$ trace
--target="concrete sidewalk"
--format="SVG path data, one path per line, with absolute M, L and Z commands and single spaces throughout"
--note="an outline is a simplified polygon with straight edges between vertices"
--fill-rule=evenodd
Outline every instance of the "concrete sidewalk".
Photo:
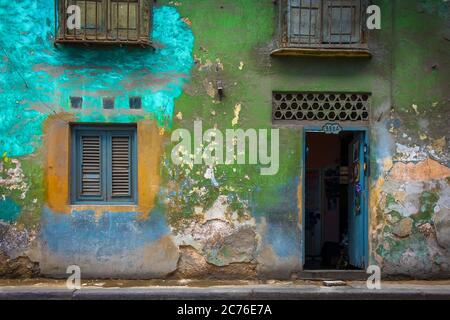
M 62 300 L 107 299 L 118 299 L 125 300 L 142 299 L 197 300 L 207 299 L 212 300 L 264 300 L 268 299 L 283 300 L 304 299 L 308 300 L 333 299 L 376 299 L 443 299 L 450 300 L 450 281 L 424 281 L 382 282 L 382 290 L 370 290 L 366 288 L 365 282 L 346 282 L 347 286 L 333 287 L 325 287 L 321 281 L 297 281 L 291 282 L 269 281 L 264 283 L 245 281 L 226 282 L 196 281 L 176 281 L 172 282 L 162 281 L 92 281 L 84 284 L 80 290 L 70 290 L 66 288 L 64 281 L 44 281 L 38 282 L 0 281 L 0 299 L 58 299 Z

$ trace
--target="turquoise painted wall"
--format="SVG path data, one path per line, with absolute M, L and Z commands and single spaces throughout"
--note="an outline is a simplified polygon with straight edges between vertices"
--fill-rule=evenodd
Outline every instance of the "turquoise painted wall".
M 41 145 L 42 123 L 48 115 L 65 111 L 75 113 L 79 120 L 85 122 L 131 122 L 150 115 L 164 126 L 171 127 L 175 99 L 181 95 L 183 85 L 189 81 L 193 60 L 194 37 L 188 25 L 181 20 L 178 11 L 171 7 L 160 7 L 155 9 L 152 36 L 156 49 L 105 47 L 81 47 L 62 45 L 54 46 L 54 14 L 53 1 L 46 0 L 13 2 L 2 0 L 0 6 L 0 15 L 2 19 L 0 30 L 2 58 L 0 62 L 0 75 L 2 104 L 0 136 L 0 154 L 6 152 L 10 157 L 25 156 L 35 151 Z M 143 113 L 127 114 L 129 96 L 142 96 Z M 102 109 L 102 97 L 116 97 L 115 112 L 106 115 Z M 70 111 L 69 96 L 83 96 L 83 110 L 79 112 Z

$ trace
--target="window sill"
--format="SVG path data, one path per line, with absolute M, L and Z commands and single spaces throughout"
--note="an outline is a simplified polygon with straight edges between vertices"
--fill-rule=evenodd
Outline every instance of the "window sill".
M 271 52 L 271 56 L 304 56 L 327 57 L 355 57 L 370 58 L 372 55 L 367 48 L 317 48 L 285 47 L 279 47 Z
M 107 212 L 112 213 L 130 213 L 139 212 L 139 208 L 138 205 L 132 204 L 123 204 L 125 205 L 117 204 L 109 204 L 93 205 L 85 204 L 87 205 L 81 204 L 75 204 L 69 206 L 71 213 L 75 212 L 86 211 L 92 211 L 96 214 L 102 214 Z
M 148 39 L 143 38 L 138 40 L 118 40 L 96 39 L 85 39 L 65 38 L 55 38 L 55 44 L 74 44 L 97 45 L 124 45 L 137 46 L 148 47 L 152 46 L 152 42 Z

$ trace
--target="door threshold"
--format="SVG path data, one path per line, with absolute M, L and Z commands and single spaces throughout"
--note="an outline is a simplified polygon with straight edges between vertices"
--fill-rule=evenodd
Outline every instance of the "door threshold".
M 301 271 L 298 275 L 300 279 L 305 280 L 352 280 L 356 281 L 361 280 L 367 280 L 368 274 L 363 270 L 339 270 L 331 269 L 329 270 L 305 270 Z

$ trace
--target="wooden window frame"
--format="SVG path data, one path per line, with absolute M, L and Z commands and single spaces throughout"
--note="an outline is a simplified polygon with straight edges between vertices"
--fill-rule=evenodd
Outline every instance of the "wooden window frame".
M 153 0 L 55 0 L 55 43 L 73 43 L 96 44 L 140 45 L 144 47 L 151 46 L 151 32 L 152 20 Z M 87 23 L 87 16 L 82 9 L 81 16 L 81 29 L 70 30 L 66 27 L 68 14 L 65 9 L 72 5 L 82 4 L 84 8 L 93 3 L 98 3 L 94 5 L 95 11 L 95 21 L 94 28 L 83 28 Z M 126 15 L 127 28 L 120 28 L 119 10 L 114 10 L 117 12 L 116 21 L 116 27 L 112 26 L 113 3 L 122 3 L 127 6 Z M 136 5 L 135 19 L 130 20 L 130 5 Z M 134 21 L 136 28 L 130 28 L 130 21 Z
M 369 57 L 371 56 L 368 46 L 368 37 L 367 28 L 365 24 L 366 18 L 366 9 L 369 4 L 369 0 L 278 0 L 279 11 L 277 39 L 275 48 L 270 54 L 275 55 L 336 56 L 356 56 Z M 332 40 L 331 34 L 331 25 L 330 8 L 334 6 L 343 8 L 348 7 L 356 7 L 356 12 L 352 15 L 350 36 L 340 35 L 340 41 Z M 310 32 L 304 36 L 302 31 L 305 25 L 302 20 L 305 12 L 309 22 Z M 298 33 L 293 33 L 292 23 L 298 23 Z M 311 14 L 311 9 L 317 9 L 317 17 Z M 294 10 L 298 10 L 298 19 L 293 19 L 295 12 Z M 341 27 L 344 20 L 341 15 Z
M 125 205 L 133 205 L 137 203 L 137 177 L 138 167 L 137 160 L 137 130 L 135 125 L 116 125 L 112 126 L 106 125 L 86 125 L 71 125 L 71 152 L 70 195 L 71 203 L 77 205 L 81 204 L 102 205 L 118 204 Z M 81 139 L 82 135 L 100 136 L 101 172 L 100 182 L 101 186 L 101 194 L 97 196 L 87 195 L 82 195 L 81 190 L 81 168 L 82 162 Z M 113 196 L 112 187 L 112 136 L 130 136 L 130 196 Z

